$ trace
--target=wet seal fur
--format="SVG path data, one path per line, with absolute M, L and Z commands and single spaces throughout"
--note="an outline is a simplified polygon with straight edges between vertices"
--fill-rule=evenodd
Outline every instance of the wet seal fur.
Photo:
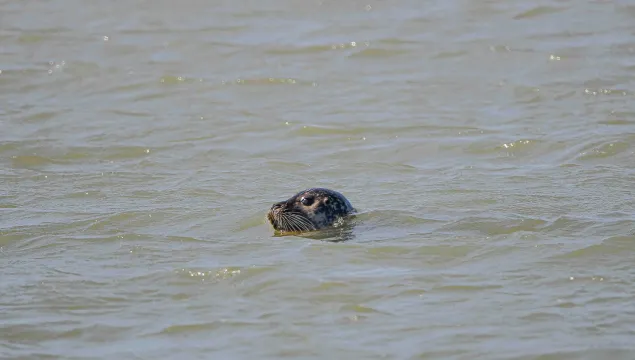
M 356 211 L 348 200 L 340 193 L 336 191 L 324 188 L 311 188 L 299 192 L 286 200 L 273 204 L 267 214 L 267 219 L 276 231 L 280 233 L 299 233 L 316 231 L 332 227 L 338 221 L 348 215 L 352 214 Z

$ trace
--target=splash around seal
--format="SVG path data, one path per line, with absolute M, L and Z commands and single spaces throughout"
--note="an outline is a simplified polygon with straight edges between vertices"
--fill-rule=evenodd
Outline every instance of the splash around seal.
M 324 188 L 311 188 L 299 192 L 288 199 L 274 204 L 267 213 L 267 219 L 276 231 L 280 233 L 300 233 L 320 230 L 331 227 L 340 219 L 356 211 L 344 195 L 336 191 Z

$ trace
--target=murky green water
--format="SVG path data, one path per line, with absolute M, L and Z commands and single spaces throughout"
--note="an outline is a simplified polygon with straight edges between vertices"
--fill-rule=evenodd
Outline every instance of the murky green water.
M 254 359 L 258 358 L 329 359 L 631 359 L 635 357 L 635 269 L 635 5 L 630 1 L 539 2 L 478 1 L 184 1 L 91 2 L 61 1 L 0 1 L 0 357 L 7 359 Z M 270 205 L 312 185 L 329 187 L 344 193 L 361 213 L 341 243 L 298 237 L 274 237 L 263 216 Z

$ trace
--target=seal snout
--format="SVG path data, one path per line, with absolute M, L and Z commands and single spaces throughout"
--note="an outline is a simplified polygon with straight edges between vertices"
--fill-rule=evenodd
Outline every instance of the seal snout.
M 271 224 L 274 228 L 274 229 L 278 230 L 280 226 L 280 221 L 282 214 L 285 210 L 286 206 L 285 207 L 286 204 L 283 200 L 282 202 L 274 203 L 271 207 L 267 214 L 267 218 Z
M 270 211 L 274 212 L 276 211 L 280 211 L 286 208 L 286 202 L 283 201 L 281 202 L 276 203 L 271 206 Z
M 272 209 L 276 209 L 281 208 L 284 204 L 284 202 L 280 202 L 273 204 L 271 208 Z

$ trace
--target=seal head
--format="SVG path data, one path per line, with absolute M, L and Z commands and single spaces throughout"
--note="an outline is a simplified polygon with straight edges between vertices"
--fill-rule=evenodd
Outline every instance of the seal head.
M 274 204 L 267 213 L 267 218 L 275 230 L 283 233 L 290 232 L 302 232 L 315 231 L 330 227 L 341 218 L 354 212 L 355 210 L 350 203 L 343 195 L 336 191 L 323 188 L 311 188 L 298 193 L 286 200 Z

